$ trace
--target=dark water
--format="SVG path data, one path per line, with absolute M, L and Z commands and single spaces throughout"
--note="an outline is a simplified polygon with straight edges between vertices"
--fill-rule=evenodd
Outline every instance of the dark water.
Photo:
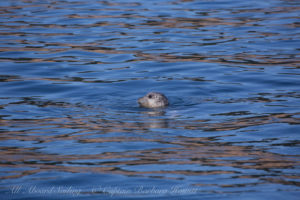
M 300 147 L 299 143 L 300 125 L 300 2 L 290 0 L 250 1 L 193 0 L 115 1 L 56 0 L 40 1 L 18 0 L 7 0 L 0 3 L 0 111 L 1 199 L 252 199 L 296 199 L 300 194 Z M 138 107 L 136 100 L 147 92 L 152 90 L 164 93 L 169 97 L 171 105 L 164 109 L 152 110 Z

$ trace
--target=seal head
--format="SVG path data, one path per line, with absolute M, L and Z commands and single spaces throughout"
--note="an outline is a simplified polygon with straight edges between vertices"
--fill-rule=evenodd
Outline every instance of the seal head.
M 152 108 L 159 108 L 167 106 L 169 104 L 168 101 L 167 97 L 164 94 L 156 92 L 151 92 L 145 95 L 145 96 L 138 99 L 138 102 L 141 107 Z

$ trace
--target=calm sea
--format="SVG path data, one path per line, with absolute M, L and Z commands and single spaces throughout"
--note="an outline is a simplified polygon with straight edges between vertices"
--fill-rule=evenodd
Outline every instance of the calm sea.
M 87 0 L 1 0 L 0 6 L 0 199 L 43 199 L 47 200 L 62 199 L 99 199 L 103 200 L 134 199 L 154 200 L 189 199 L 298 199 L 300 194 L 300 13 L 300 2 L 291 0 L 243 1 L 209 0 Z M 163 92 L 170 99 L 170 107 L 159 109 L 139 108 L 136 100 L 150 91 Z

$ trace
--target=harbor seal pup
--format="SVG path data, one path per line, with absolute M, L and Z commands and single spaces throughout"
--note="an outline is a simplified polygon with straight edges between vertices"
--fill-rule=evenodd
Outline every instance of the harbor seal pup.
M 145 96 L 138 99 L 138 102 L 141 107 L 152 108 L 158 108 L 165 107 L 169 104 L 168 101 L 167 97 L 163 94 L 158 92 L 149 92 L 149 93 L 145 95 Z

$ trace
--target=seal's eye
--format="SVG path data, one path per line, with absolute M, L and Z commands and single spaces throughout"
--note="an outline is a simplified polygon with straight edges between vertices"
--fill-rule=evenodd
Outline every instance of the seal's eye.
M 147 96 L 149 97 L 147 98 L 150 98 L 151 100 L 152 96 L 151 94 Z

